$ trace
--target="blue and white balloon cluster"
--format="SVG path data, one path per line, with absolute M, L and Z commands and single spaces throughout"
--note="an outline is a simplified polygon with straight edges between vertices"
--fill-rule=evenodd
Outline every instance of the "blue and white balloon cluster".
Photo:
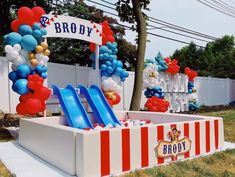
M 145 63 L 145 67 L 147 67 L 148 64 L 151 63 L 156 65 L 158 69 L 158 72 L 162 71 L 166 71 L 168 68 L 166 61 L 164 60 L 160 52 L 158 52 L 158 54 L 155 58 L 151 59 L 146 59 Z
M 32 70 L 33 69 L 38 65 L 38 64 L 44 66 L 45 64 L 49 59 L 48 55 L 43 55 L 44 56 L 37 54 L 32 57 L 34 58 L 30 58 L 29 55 L 32 51 L 33 53 L 41 43 L 43 38 L 43 36 L 47 34 L 47 31 L 43 28 L 41 28 L 39 23 L 34 23 L 32 27 L 32 28 L 28 25 L 22 24 L 24 25 L 19 26 L 18 31 L 16 32 L 12 32 L 4 36 L 4 41 L 6 45 L 5 48 L 6 56 L 9 61 L 13 63 L 12 69 L 15 70 L 17 66 L 18 66 L 22 64 L 28 64 Z M 47 53 L 48 54 L 48 50 Z
M 160 86 L 156 86 L 152 89 L 147 88 L 144 93 L 146 97 L 147 98 L 151 98 L 153 96 L 160 98 L 164 98 L 165 95 L 162 89 L 163 88 L 158 87 Z
M 113 75 L 119 76 L 121 80 L 121 82 L 124 82 L 129 75 L 127 71 L 124 69 L 123 68 L 123 63 L 119 60 L 117 59 L 117 55 L 116 55 L 118 51 L 116 42 L 110 43 L 112 42 L 107 42 L 106 45 L 102 45 L 100 48 L 100 54 L 99 56 L 100 62 L 101 76 L 111 77 Z M 90 58 L 94 61 L 95 59 L 95 54 L 93 53 Z

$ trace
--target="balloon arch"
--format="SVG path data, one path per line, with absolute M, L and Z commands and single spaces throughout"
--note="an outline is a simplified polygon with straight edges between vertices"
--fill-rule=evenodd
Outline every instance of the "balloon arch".
M 128 76 L 128 72 L 123 69 L 123 63 L 117 59 L 117 44 L 113 35 L 113 33 L 107 20 L 99 24 L 89 21 L 68 16 L 46 15 L 44 9 L 38 6 L 31 9 L 27 7 L 21 7 L 18 11 L 18 17 L 12 21 L 11 26 L 12 32 L 4 36 L 6 57 L 12 64 L 12 70 L 9 74 L 9 78 L 13 83 L 12 90 L 20 95 L 19 101 L 20 101 L 16 108 L 17 112 L 24 115 L 26 114 L 33 115 L 37 113 L 42 112 L 46 109 L 45 101 L 50 97 L 51 91 L 42 84 L 47 77 L 47 63 L 49 60 L 50 51 L 45 38 L 50 37 L 73 38 L 90 42 L 90 49 L 92 53 L 90 57 L 93 62 L 93 70 L 90 76 L 90 83 L 101 86 L 106 98 L 111 106 L 119 103 L 120 101 L 121 84 Z

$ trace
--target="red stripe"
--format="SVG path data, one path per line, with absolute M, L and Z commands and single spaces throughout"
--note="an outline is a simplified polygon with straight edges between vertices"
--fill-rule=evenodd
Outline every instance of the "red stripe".
M 199 155 L 200 153 L 200 123 L 199 122 L 195 122 L 195 155 Z
M 177 125 L 175 124 L 171 124 L 171 130 L 173 128 L 177 128 Z M 177 160 L 177 156 L 175 157 L 171 157 L 172 161 L 176 161 Z
M 157 126 L 157 139 L 158 141 L 163 140 L 164 140 L 164 127 L 162 126 Z M 164 158 L 158 157 L 157 159 L 157 163 L 160 164 L 164 163 Z
M 184 136 L 189 138 L 189 124 L 188 123 L 184 123 Z M 188 152 L 184 154 L 184 158 L 188 158 L 189 156 L 189 152 Z
M 148 156 L 149 156 L 148 149 L 148 127 L 142 127 L 141 130 L 141 163 L 142 167 L 147 167 L 149 165 L 149 161 Z
M 100 132 L 101 146 L 101 176 L 105 176 L 110 174 L 110 144 L 109 135 L 109 131 L 102 131 Z
M 130 170 L 130 130 L 128 129 L 122 129 L 122 171 L 126 171 Z
M 218 131 L 218 127 L 219 129 L 218 124 L 218 120 L 214 120 L 214 124 L 215 138 L 215 148 L 218 149 L 218 137 L 219 139 Z
M 206 151 L 207 153 L 210 152 L 210 121 L 206 121 Z

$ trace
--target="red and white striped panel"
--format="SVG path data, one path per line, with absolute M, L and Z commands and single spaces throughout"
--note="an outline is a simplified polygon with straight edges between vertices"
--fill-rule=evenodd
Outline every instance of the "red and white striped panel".
M 83 144 L 77 143 L 77 146 L 82 146 L 82 148 L 76 147 L 81 153 L 77 152 L 77 156 L 81 155 L 82 157 L 78 157 L 81 161 L 76 163 L 81 167 L 77 167 L 77 175 L 80 176 L 104 176 L 116 174 L 136 169 L 158 165 L 170 162 L 174 160 L 171 157 L 161 158 L 155 156 L 154 148 L 159 140 L 169 141 L 167 135 L 173 126 L 174 127 L 181 131 L 180 139 L 186 136 L 192 141 L 191 148 L 189 152 L 185 154 L 181 154 L 177 156 L 177 160 L 195 156 L 208 152 L 214 151 L 223 145 L 223 124 L 222 119 L 216 120 L 212 119 L 207 121 L 203 121 L 173 124 L 153 125 L 146 127 L 137 127 L 118 129 L 104 130 L 102 131 L 88 134 L 83 137 Z M 81 141 L 81 139 L 77 141 Z

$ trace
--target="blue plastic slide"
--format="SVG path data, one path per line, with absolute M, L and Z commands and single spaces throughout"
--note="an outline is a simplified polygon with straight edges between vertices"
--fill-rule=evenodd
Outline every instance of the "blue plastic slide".
M 63 89 L 58 88 L 58 87 L 54 85 L 52 86 L 54 94 L 57 95 L 58 98 L 61 105 L 62 109 L 64 113 L 69 126 L 71 127 L 83 129 L 86 128 L 94 128 L 91 122 L 90 121 L 88 116 L 80 100 L 76 91 L 73 86 L 69 85 L 67 85 L 67 87 Z
M 117 124 L 121 125 L 119 121 L 115 115 L 112 109 L 109 105 L 107 101 L 99 87 L 93 85 L 89 88 L 87 88 L 81 85 L 77 86 L 80 90 L 80 94 L 84 94 L 93 112 L 95 118 L 97 119 L 98 123 L 101 123 L 105 125 L 111 124 L 114 126 Z

